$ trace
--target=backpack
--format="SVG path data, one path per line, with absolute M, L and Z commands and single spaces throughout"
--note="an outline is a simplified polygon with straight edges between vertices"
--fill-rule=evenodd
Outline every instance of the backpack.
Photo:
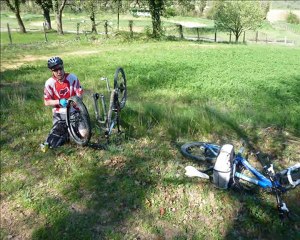
M 61 120 L 59 121 L 57 121 L 53 126 L 48 136 L 46 141 L 49 145 L 50 148 L 56 148 L 63 145 L 63 144 L 69 140 L 69 136 L 68 129 L 66 122 L 67 121 Z
M 227 144 L 221 147 L 220 151 L 213 169 L 213 182 L 217 188 L 227 189 L 231 176 L 234 151 L 233 145 Z

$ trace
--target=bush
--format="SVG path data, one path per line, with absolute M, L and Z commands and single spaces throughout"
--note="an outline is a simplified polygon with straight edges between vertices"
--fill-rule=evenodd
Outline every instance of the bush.
M 167 17 L 172 17 L 176 16 L 176 11 L 173 7 L 169 7 L 168 9 L 167 7 L 164 13 L 164 17 L 169 18 Z
M 300 21 L 296 14 L 295 14 L 291 12 L 290 12 L 287 17 L 287 23 L 295 24 L 299 24 L 300 22 Z

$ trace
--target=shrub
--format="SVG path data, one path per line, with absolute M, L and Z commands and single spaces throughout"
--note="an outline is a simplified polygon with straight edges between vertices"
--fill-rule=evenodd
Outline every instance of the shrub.
M 287 22 L 293 24 L 299 24 L 300 22 L 300 21 L 296 14 L 295 14 L 291 12 L 290 11 L 287 17 Z

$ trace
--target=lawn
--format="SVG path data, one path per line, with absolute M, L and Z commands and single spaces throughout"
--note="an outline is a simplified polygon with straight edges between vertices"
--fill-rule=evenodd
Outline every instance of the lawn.
M 1 46 L 1 230 L 1 238 L 50 239 L 257 239 L 299 239 L 300 193 L 299 188 L 287 194 L 285 199 L 290 209 L 295 215 L 295 220 L 283 224 L 278 220 L 275 198 L 264 190 L 252 193 L 218 189 L 204 180 L 186 178 L 184 174 L 184 167 L 191 164 L 197 167 L 197 163 L 184 158 L 179 151 L 180 146 L 187 141 L 212 141 L 220 144 L 233 143 L 238 148 L 244 139 L 266 155 L 278 170 L 299 162 L 300 124 L 300 89 L 299 62 L 300 48 L 296 47 L 261 45 L 240 45 L 205 43 L 182 41 L 133 41 L 121 36 L 114 39 L 100 38 L 94 41 L 90 39 L 71 40 L 36 44 Z M 51 110 L 43 106 L 43 89 L 45 80 L 50 76 L 46 66 L 46 60 L 53 55 L 60 55 L 64 60 L 66 70 L 77 74 L 86 92 L 84 99 L 93 120 L 91 93 L 100 90 L 99 77 L 106 76 L 112 79 L 116 68 L 121 65 L 125 70 L 128 83 L 128 100 L 121 117 L 125 134 L 120 141 L 112 143 L 106 151 L 87 147 L 82 148 L 70 143 L 58 149 L 44 153 L 39 150 L 39 144 L 44 141 L 51 126 Z M 98 131 L 93 128 L 92 144 L 98 141 Z
M 239 145 L 244 138 L 271 157 L 275 167 L 280 168 L 299 161 L 299 87 L 298 64 L 299 48 L 205 44 L 186 42 L 123 42 L 103 40 L 99 43 L 90 44 L 77 42 L 62 44 L 58 49 L 55 44 L 38 48 L 28 47 L 25 52 L 17 46 L 3 49 L 1 59 L 3 65 L 26 62 L 1 71 L 1 194 L 3 223 L 2 236 L 20 236 L 37 239 L 59 239 L 62 235 L 66 239 L 118 239 L 139 237 L 143 239 L 162 237 L 173 239 L 230 238 L 241 236 L 245 238 L 262 237 L 282 237 L 287 234 L 296 240 L 299 223 L 293 223 L 286 227 L 279 223 L 273 197 L 263 191 L 252 194 L 217 190 L 211 185 L 202 181 L 185 178 L 183 168 L 188 164 L 196 164 L 182 157 L 177 148 L 186 141 L 205 140 L 221 143 L 229 142 Z M 45 58 L 58 54 L 64 58 L 67 69 L 77 74 L 86 90 L 85 101 L 93 117 L 89 94 L 99 88 L 96 80 L 101 76 L 112 77 L 116 66 L 124 67 L 128 80 L 128 103 L 122 115 L 123 125 L 126 135 L 121 144 L 112 144 L 108 151 L 76 147 L 73 143 L 45 154 L 39 151 L 39 143 L 42 142 L 51 126 L 50 109 L 46 109 L 42 103 L 43 84 L 49 73 L 45 67 Z M 291 209 L 299 215 L 299 190 L 289 194 L 288 203 Z M 91 141 L 97 142 L 96 130 Z M 66 51 L 61 53 L 61 47 Z

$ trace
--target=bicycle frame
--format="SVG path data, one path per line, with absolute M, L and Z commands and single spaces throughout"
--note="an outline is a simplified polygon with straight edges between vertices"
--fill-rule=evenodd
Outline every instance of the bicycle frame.
M 252 166 L 246 159 L 242 157 L 240 152 L 234 157 L 233 164 L 233 176 L 242 179 L 251 183 L 259 186 L 263 188 L 269 188 L 273 187 L 273 185 L 270 179 L 265 176 Z M 255 178 L 251 177 L 236 171 L 236 165 L 241 164 L 255 176 Z M 220 147 L 216 145 L 210 144 L 205 144 L 205 147 L 208 149 L 217 157 Z M 275 187 L 279 187 L 281 186 L 279 182 L 275 180 Z
M 244 158 L 242 157 L 238 154 L 235 158 L 234 160 L 233 167 L 233 175 L 239 178 L 252 183 L 258 185 L 263 188 L 270 188 L 273 186 L 271 181 L 257 170 Z M 236 165 L 240 163 L 241 164 L 253 174 L 256 178 L 252 178 L 236 171 Z M 275 180 L 276 187 L 280 186 L 280 184 L 276 181 Z
M 114 106 L 114 102 L 117 102 L 116 99 L 118 95 L 118 90 L 114 89 L 111 91 L 109 84 L 108 78 L 102 78 L 99 80 L 105 80 L 106 82 L 107 91 L 110 92 L 110 100 L 109 104 L 108 111 L 107 110 L 104 94 L 100 93 L 102 94 L 97 93 L 93 94 L 94 106 L 95 114 L 97 123 L 99 128 L 102 128 L 101 125 L 105 125 L 105 137 L 108 142 L 109 135 L 111 135 L 113 129 L 117 124 L 118 133 L 122 131 L 120 131 L 119 120 L 119 115 L 120 109 L 118 106 Z M 112 120 L 112 116 L 113 110 L 116 114 Z M 100 105 L 102 108 L 100 113 L 100 111 L 98 99 L 101 105 Z M 102 112 L 103 116 L 100 116 Z
M 271 165 L 264 166 L 264 170 L 263 174 L 250 164 L 242 155 L 244 148 L 241 148 L 239 152 L 234 155 L 232 162 L 231 177 L 233 181 L 231 185 L 232 186 L 244 187 L 239 184 L 243 183 L 237 181 L 241 179 L 265 189 L 268 189 L 275 194 L 279 216 L 282 220 L 285 216 L 289 216 L 289 210 L 282 198 L 282 194 L 295 187 L 300 185 L 300 179 L 294 180 L 292 179 L 291 172 L 300 168 L 300 163 L 298 163 L 293 166 L 287 168 L 276 174 L 275 174 L 272 163 Z M 184 155 L 195 160 L 203 161 L 204 160 L 210 160 L 213 164 L 213 159 L 217 159 L 215 165 L 210 167 L 202 172 L 191 166 L 187 166 L 185 175 L 189 177 L 198 177 L 206 179 L 210 179 L 210 177 L 205 173 L 213 170 L 213 179 L 217 187 L 220 179 L 226 181 L 227 175 L 219 175 L 220 170 L 215 168 L 219 160 L 223 161 L 223 157 L 219 158 L 219 152 L 222 151 L 221 146 L 209 143 L 201 142 L 195 142 L 193 143 L 185 144 L 182 151 Z M 186 154 L 186 150 L 190 147 L 200 147 L 201 153 L 206 158 L 195 158 L 191 155 Z M 242 173 L 244 169 L 248 170 L 253 176 L 249 176 Z M 286 185 L 282 180 L 288 178 Z M 224 158 L 226 164 L 228 159 Z M 256 157 L 259 159 L 258 152 Z M 228 153 L 223 149 L 224 153 Z M 223 165 L 227 167 L 229 165 Z

